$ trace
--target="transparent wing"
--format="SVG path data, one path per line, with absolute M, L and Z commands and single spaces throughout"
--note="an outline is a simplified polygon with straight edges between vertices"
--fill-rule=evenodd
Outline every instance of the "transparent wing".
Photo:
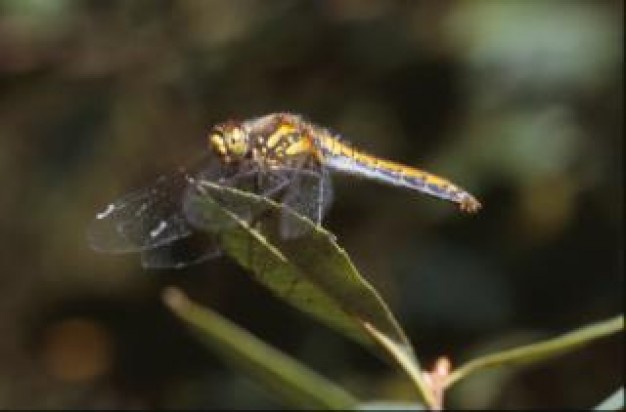
M 220 185 L 273 198 L 284 192 L 290 183 L 285 175 L 262 171 L 257 167 L 245 165 L 239 165 L 235 171 L 231 170 L 224 171 L 220 179 L 208 179 L 204 176 L 200 176 L 199 183 L 203 180 L 209 180 Z M 203 211 L 198 209 L 198 202 L 195 201 L 197 196 L 203 196 L 203 190 L 190 189 L 185 197 L 184 212 L 189 222 L 196 228 L 210 232 L 217 233 L 226 223 L 220 219 L 212 219 Z M 220 196 L 214 193 L 213 198 L 221 206 L 245 221 L 251 223 L 263 219 L 263 215 L 268 212 L 267 206 L 252 202 L 243 202 L 238 198 L 230 196 Z
M 269 198 L 290 208 L 295 212 L 308 218 L 314 222 L 320 224 L 332 201 L 332 184 L 328 170 L 318 167 L 277 167 L 267 170 L 260 170 L 254 167 L 241 169 L 228 179 L 221 179 L 217 183 L 257 194 Z M 220 205 L 232 212 L 245 221 L 252 224 L 273 220 L 277 216 L 268 216 L 273 211 L 261 202 L 242 202 L 230 196 L 226 196 L 222 199 L 216 198 Z M 278 218 L 280 234 L 287 239 L 301 236 L 309 229 L 290 214 L 284 213 Z M 200 213 L 201 219 L 191 218 L 189 219 L 205 229 L 214 231 L 219 229 L 204 215 Z M 189 210 L 187 216 L 195 215 L 194 210 Z
M 199 263 L 222 255 L 222 250 L 214 238 L 199 232 L 195 232 L 189 236 L 165 245 L 150 249 L 141 252 L 142 267 L 154 269 L 180 268 Z
M 228 166 L 218 161 L 203 163 L 192 172 L 183 170 L 160 178 L 149 186 L 126 195 L 106 207 L 90 224 L 87 235 L 90 246 L 97 251 L 117 253 L 132 252 L 141 252 L 143 266 L 150 268 L 176 268 L 199 262 L 217 256 L 221 253 L 216 237 L 228 221 L 213 219 L 198 208 L 197 196 L 204 195 L 198 189 L 199 182 L 208 181 L 265 196 L 285 205 L 319 224 L 332 200 L 332 187 L 327 171 L 310 168 L 281 168 L 262 170 L 252 162 Z M 214 199 L 222 206 L 250 224 L 255 224 L 267 221 L 278 222 L 280 233 L 287 238 L 301 236 L 306 229 L 287 214 L 279 216 L 271 215 L 274 210 L 261 202 L 245 202 L 235 196 Z
M 193 231 L 182 212 L 181 203 L 181 196 L 189 185 L 188 175 L 182 170 L 174 174 L 160 177 L 157 181 L 147 187 L 131 193 L 108 205 L 91 223 L 87 231 L 87 235 L 90 246 L 98 251 L 118 253 L 144 251 L 167 244 L 190 235 Z
M 298 214 L 303 216 L 320 225 L 333 199 L 332 184 L 329 173 L 326 169 L 318 169 L 304 168 L 296 171 L 292 171 L 289 180 L 289 185 L 282 199 L 282 203 Z M 286 213 L 281 216 L 280 227 L 280 232 L 282 237 L 287 239 L 301 236 L 306 233 L 308 227 L 301 224 L 289 214 Z

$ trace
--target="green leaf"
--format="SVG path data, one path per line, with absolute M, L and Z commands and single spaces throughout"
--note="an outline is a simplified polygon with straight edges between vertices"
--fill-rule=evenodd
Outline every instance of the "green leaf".
M 338 246 L 333 235 L 304 217 L 264 197 L 207 182 L 201 182 L 198 187 L 199 193 L 191 199 L 198 214 L 196 220 L 199 226 L 217 235 L 222 248 L 241 265 L 249 270 L 255 280 L 292 305 L 351 338 L 369 347 L 382 349 L 382 354 L 406 371 L 407 362 L 411 362 L 411 376 L 423 399 L 427 401 L 432 400 L 422 380 L 419 366 L 408 339 L 391 312 L 376 291 L 357 271 L 345 251 Z M 300 226 L 298 231 L 306 234 L 297 238 L 284 240 L 279 231 L 280 219 L 286 219 L 291 223 Z M 265 211 L 266 216 L 261 227 L 252 227 L 240 216 L 249 211 Z
M 249 375 L 284 401 L 296 408 L 343 410 L 355 408 L 358 402 L 354 397 L 344 390 L 292 358 L 284 354 L 263 342 L 245 330 L 239 327 L 208 308 L 203 307 L 191 301 L 178 289 L 171 287 L 166 289 L 163 296 L 166 304 L 172 311 L 191 326 L 205 344 L 235 366 Z
M 264 197 L 203 181 L 200 188 L 206 192 L 193 198 L 195 208 L 201 212 L 202 226 L 218 231 L 219 241 L 226 252 L 253 275 L 254 279 L 291 304 L 359 342 L 369 345 L 376 343 L 361 325 L 365 321 L 411 351 L 411 347 L 404 333 L 383 301 L 369 283 L 359 275 L 346 254 L 333 240 L 333 236 L 320 227 Z M 287 213 L 298 223 L 307 226 L 308 231 L 302 238 L 283 241 L 277 233 L 271 233 L 269 227 L 257 228 L 251 227 L 226 205 L 243 205 L 252 210 L 270 210 L 272 215 L 278 216 L 282 213 Z
M 625 388 L 621 387 L 606 399 L 594 408 L 594 410 L 602 411 L 613 410 L 620 410 L 624 408 L 624 389 Z
M 448 376 L 446 386 L 449 387 L 471 374 L 484 369 L 503 366 L 524 365 L 555 357 L 585 345 L 596 339 L 618 332 L 624 328 L 624 319 L 621 315 L 614 318 L 587 326 L 549 340 L 512 349 L 489 355 L 473 360 L 460 367 Z

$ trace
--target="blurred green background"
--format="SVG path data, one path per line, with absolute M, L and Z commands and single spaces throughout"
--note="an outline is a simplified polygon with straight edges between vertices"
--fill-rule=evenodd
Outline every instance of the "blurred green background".
M 120 195 L 194 159 L 205 148 L 205 134 L 212 124 L 231 118 L 241 119 L 277 111 L 293 111 L 341 133 L 348 141 L 372 153 L 443 175 L 473 192 L 485 205 L 477 216 L 461 215 L 453 205 L 398 189 L 344 176 L 335 176 L 336 199 L 325 224 L 393 308 L 427 367 L 440 355 L 448 355 L 455 364 L 485 352 L 547 337 L 623 311 L 623 1 L 280 1 L 140 0 L 124 1 L 0 0 L 0 269 L 0 408 L 261 408 L 281 405 L 203 348 L 163 306 L 159 298 L 163 286 L 174 285 L 366 399 L 416 399 L 408 381 L 371 354 L 271 296 L 226 257 L 182 270 L 143 271 L 137 255 L 111 256 L 92 253 L 85 240 L 85 226 L 102 207 Z M 449 395 L 451 408 L 592 407 L 623 382 L 623 337 L 604 340 L 571 355 L 516 373 L 502 370 L 476 377 Z

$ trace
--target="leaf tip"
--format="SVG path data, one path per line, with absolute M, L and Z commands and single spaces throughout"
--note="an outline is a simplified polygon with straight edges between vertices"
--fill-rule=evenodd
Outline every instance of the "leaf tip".
M 171 309 L 178 312 L 179 311 L 189 304 L 189 301 L 185 294 L 178 288 L 173 286 L 169 286 L 164 289 L 162 294 L 162 298 L 165 304 Z

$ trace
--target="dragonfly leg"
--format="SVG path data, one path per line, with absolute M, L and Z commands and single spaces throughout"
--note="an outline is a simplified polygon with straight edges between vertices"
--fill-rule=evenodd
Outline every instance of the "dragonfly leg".
M 307 175 L 317 180 L 316 197 L 315 201 L 316 207 L 314 219 L 316 224 L 320 227 L 325 210 L 325 206 L 329 200 L 327 198 L 327 194 L 330 198 L 330 188 L 329 171 L 325 168 L 323 168 L 319 171 L 303 168 L 299 170 L 302 175 Z
M 244 173 L 240 173 L 227 178 L 222 178 L 217 181 L 220 185 L 229 186 L 230 186 L 232 182 L 236 182 L 238 179 L 247 178 L 253 176 L 258 175 L 258 171 L 254 170 L 251 170 Z
M 275 195 L 287 187 L 289 183 L 289 179 L 283 179 L 283 181 L 278 184 L 274 187 L 263 192 L 261 196 L 267 197 L 271 197 Z
M 323 178 L 320 179 L 319 184 L 319 189 L 317 203 L 317 225 L 320 226 L 322 221 L 322 217 L 324 210 L 324 203 L 326 199 L 324 198 L 326 189 L 328 189 L 323 186 L 328 183 L 326 178 L 328 172 L 326 169 L 322 169 Z
M 287 187 L 289 183 L 289 179 L 284 179 L 274 187 L 271 188 L 260 193 L 260 195 L 267 198 L 271 198 L 278 193 L 279 193 Z M 251 227 L 257 227 L 257 228 L 263 217 L 261 213 L 251 219 L 249 223 Z M 262 186 L 261 181 L 262 176 L 257 173 L 255 181 L 257 188 L 257 193 Z
M 315 223 L 320 227 L 322 220 L 324 196 L 324 190 L 326 189 L 324 186 L 324 181 L 325 173 L 328 173 L 326 169 L 321 169 L 322 177 L 317 172 L 303 167 L 309 159 L 303 158 L 297 167 L 297 170 L 302 174 L 306 174 L 314 178 L 318 178 L 319 183 L 317 189 L 318 192 L 316 198 L 316 210 Z

